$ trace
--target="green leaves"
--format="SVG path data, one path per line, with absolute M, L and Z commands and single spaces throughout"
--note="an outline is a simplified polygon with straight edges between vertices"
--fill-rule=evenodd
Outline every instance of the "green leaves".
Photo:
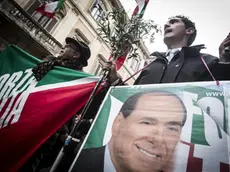
M 149 39 L 150 43 L 154 41 L 155 33 L 161 32 L 160 31 L 160 27 L 151 20 L 144 20 L 137 15 L 131 17 L 133 18 L 129 19 L 124 9 L 114 9 L 113 11 L 108 13 L 103 16 L 103 22 L 99 24 L 100 27 L 98 28 L 99 34 L 110 46 L 112 51 L 111 50 L 111 54 L 114 60 L 121 56 L 126 55 L 124 54 L 129 54 L 129 58 L 134 58 L 138 56 L 137 48 L 134 48 L 134 45 L 138 46 L 140 40 L 145 39 Z

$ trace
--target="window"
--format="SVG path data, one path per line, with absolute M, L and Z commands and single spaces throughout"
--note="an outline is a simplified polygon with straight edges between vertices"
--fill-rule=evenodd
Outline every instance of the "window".
M 91 15 L 96 21 L 100 23 L 103 22 L 104 18 L 103 20 L 104 13 L 105 15 L 105 10 L 103 9 L 102 4 L 96 1 L 97 2 L 94 2 L 90 10 L 91 14 Z
M 7 42 L 1 38 L 0 39 L 0 53 L 5 47 L 6 49 L 7 43 Z
M 48 22 L 48 23 L 45 28 L 49 33 L 52 29 L 53 27 L 54 29 L 54 27 L 58 22 L 59 21 L 58 18 L 54 17 L 56 18 L 54 18 Z
M 31 15 L 35 21 L 36 21 L 45 29 L 49 32 L 51 31 L 58 22 L 60 20 L 56 17 L 53 18 L 53 19 L 46 16 L 40 13 L 35 11 L 35 9 L 42 5 L 43 2 L 40 0 L 35 0 L 34 3 L 30 3 L 32 4 L 28 7 L 27 8 L 27 13 Z
M 29 5 L 25 8 L 28 10 L 26 10 L 28 14 L 30 14 L 32 17 L 32 14 L 36 11 L 34 10 L 42 4 L 43 3 L 38 0 L 36 0 L 32 3 L 32 2 L 27 4 Z
M 101 55 L 98 55 L 98 57 L 97 66 L 95 71 L 94 74 L 99 76 L 103 73 L 102 68 L 100 62 L 106 62 L 105 58 Z
M 90 42 L 87 38 L 79 29 L 75 29 L 75 31 L 74 36 L 73 34 L 74 39 L 79 40 L 87 44 L 88 46 L 90 43 Z
M 102 73 L 102 69 L 100 65 L 98 65 L 96 69 L 94 74 L 98 76 L 100 76 Z
M 137 58 L 133 58 L 130 66 L 134 71 L 137 71 L 139 68 L 140 67 L 140 63 L 138 59 Z

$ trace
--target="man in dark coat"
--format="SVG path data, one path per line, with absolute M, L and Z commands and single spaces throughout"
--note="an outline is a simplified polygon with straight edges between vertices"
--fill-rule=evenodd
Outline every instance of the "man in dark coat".
M 89 48 L 84 42 L 75 40 L 75 39 L 68 37 L 66 39 L 66 44 L 64 48 L 57 57 L 51 56 L 47 56 L 44 60 L 44 62 L 37 64 L 37 66 L 32 69 L 33 72 L 35 77 L 38 81 L 41 80 L 44 75 L 48 72 L 55 66 L 60 66 L 76 70 L 81 71 L 82 71 L 83 67 L 88 65 L 88 64 L 87 60 L 90 58 L 91 54 L 91 52 Z
M 164 25 L 164 42 L 169 50 L 165 53 L 156 52 L 151 55 L 155 57 L 151 64 L 142 71 L 140 75 L 137 79 L 134 84 L 146 84 L 167 83 L 184 82 L 205 81 L 209 81 L 213 80 L 209 73 L 207 68 L 211 69 L 218 64 L 219 60 L 217 57 L 212 56 L 208 54 L 203 54 L 199 51 L 204 48 L 204 45 L 190 46 L 196 38 L 197 31 L 194 23 L 186 17 L 181 15 L 169 18 L 168 22 Z M 111 81 L 119 84 L 121 81 L 117 75 L 115 65 L 110 62 L 103 67 L 111 69 L 110 75 Z M 220 78 L 229 79 L 228 76 Z
M 66 41 L 66 45 L 57 57 L 50 55 L 44 58 L 42 63 L 37 64 L 32 70 L 36 79 L 39 81 L 51 70 L 52 70 L 54 66 L 60 66 L 80 71 L 82 71 L 83 67 L 88 65 L 87 60 L 91 57 L 91 53 L 90 49 L 84 42 L 73 39 L 74 38 L 67 37 L 65 41 Z M 54 161 L 64 143 L 66 137 L 70 131 L 73 125 L 74 119 L 76 117 L 73 117 L 46 141 L 32 156 L 21 168 L 19 171 L 38 172 L 40 169 L 50 167 Z

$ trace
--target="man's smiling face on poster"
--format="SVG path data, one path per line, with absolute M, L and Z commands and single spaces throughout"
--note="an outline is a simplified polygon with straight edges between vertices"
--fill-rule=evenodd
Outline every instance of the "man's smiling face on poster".
M 113 153 L 111 153 L 113 162 L 118 169 L 116 170 L 133 171 L 137 172 L 142 171 L 160 171 L 166 167 L 166 165 L 170 162 L 176 146 L 180 137 L 182 127 L 185 121 L 185 109 L 181 101 L 176 96 L 162 93 L 153 93 L 151 94 L 146 94 L 138 98 L 133 108 L 128 107 L 126 113 L 129 113 L 129 115 L 120 112 L 114 122 L 112 130 L 112 142 L 110 147 Z

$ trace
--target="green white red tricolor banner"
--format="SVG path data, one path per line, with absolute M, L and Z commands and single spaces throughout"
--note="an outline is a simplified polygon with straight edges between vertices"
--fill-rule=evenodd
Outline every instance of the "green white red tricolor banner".
M 99 78 L 82 72 L 79 72 L 74 70 L 61 67 L 55 67 L 45 75 L 43 79 L 38 82 L 35 79 L 31 70 L 40 60 L 34 57 L 13 45 L 6 48 L 0 55 L 0 147 L 1 171 L 7 172 L 10 171 L 17 171 L 20 166 L 29 158 L 38 147 L 58 129 L 82 108 L 88 99 Z

